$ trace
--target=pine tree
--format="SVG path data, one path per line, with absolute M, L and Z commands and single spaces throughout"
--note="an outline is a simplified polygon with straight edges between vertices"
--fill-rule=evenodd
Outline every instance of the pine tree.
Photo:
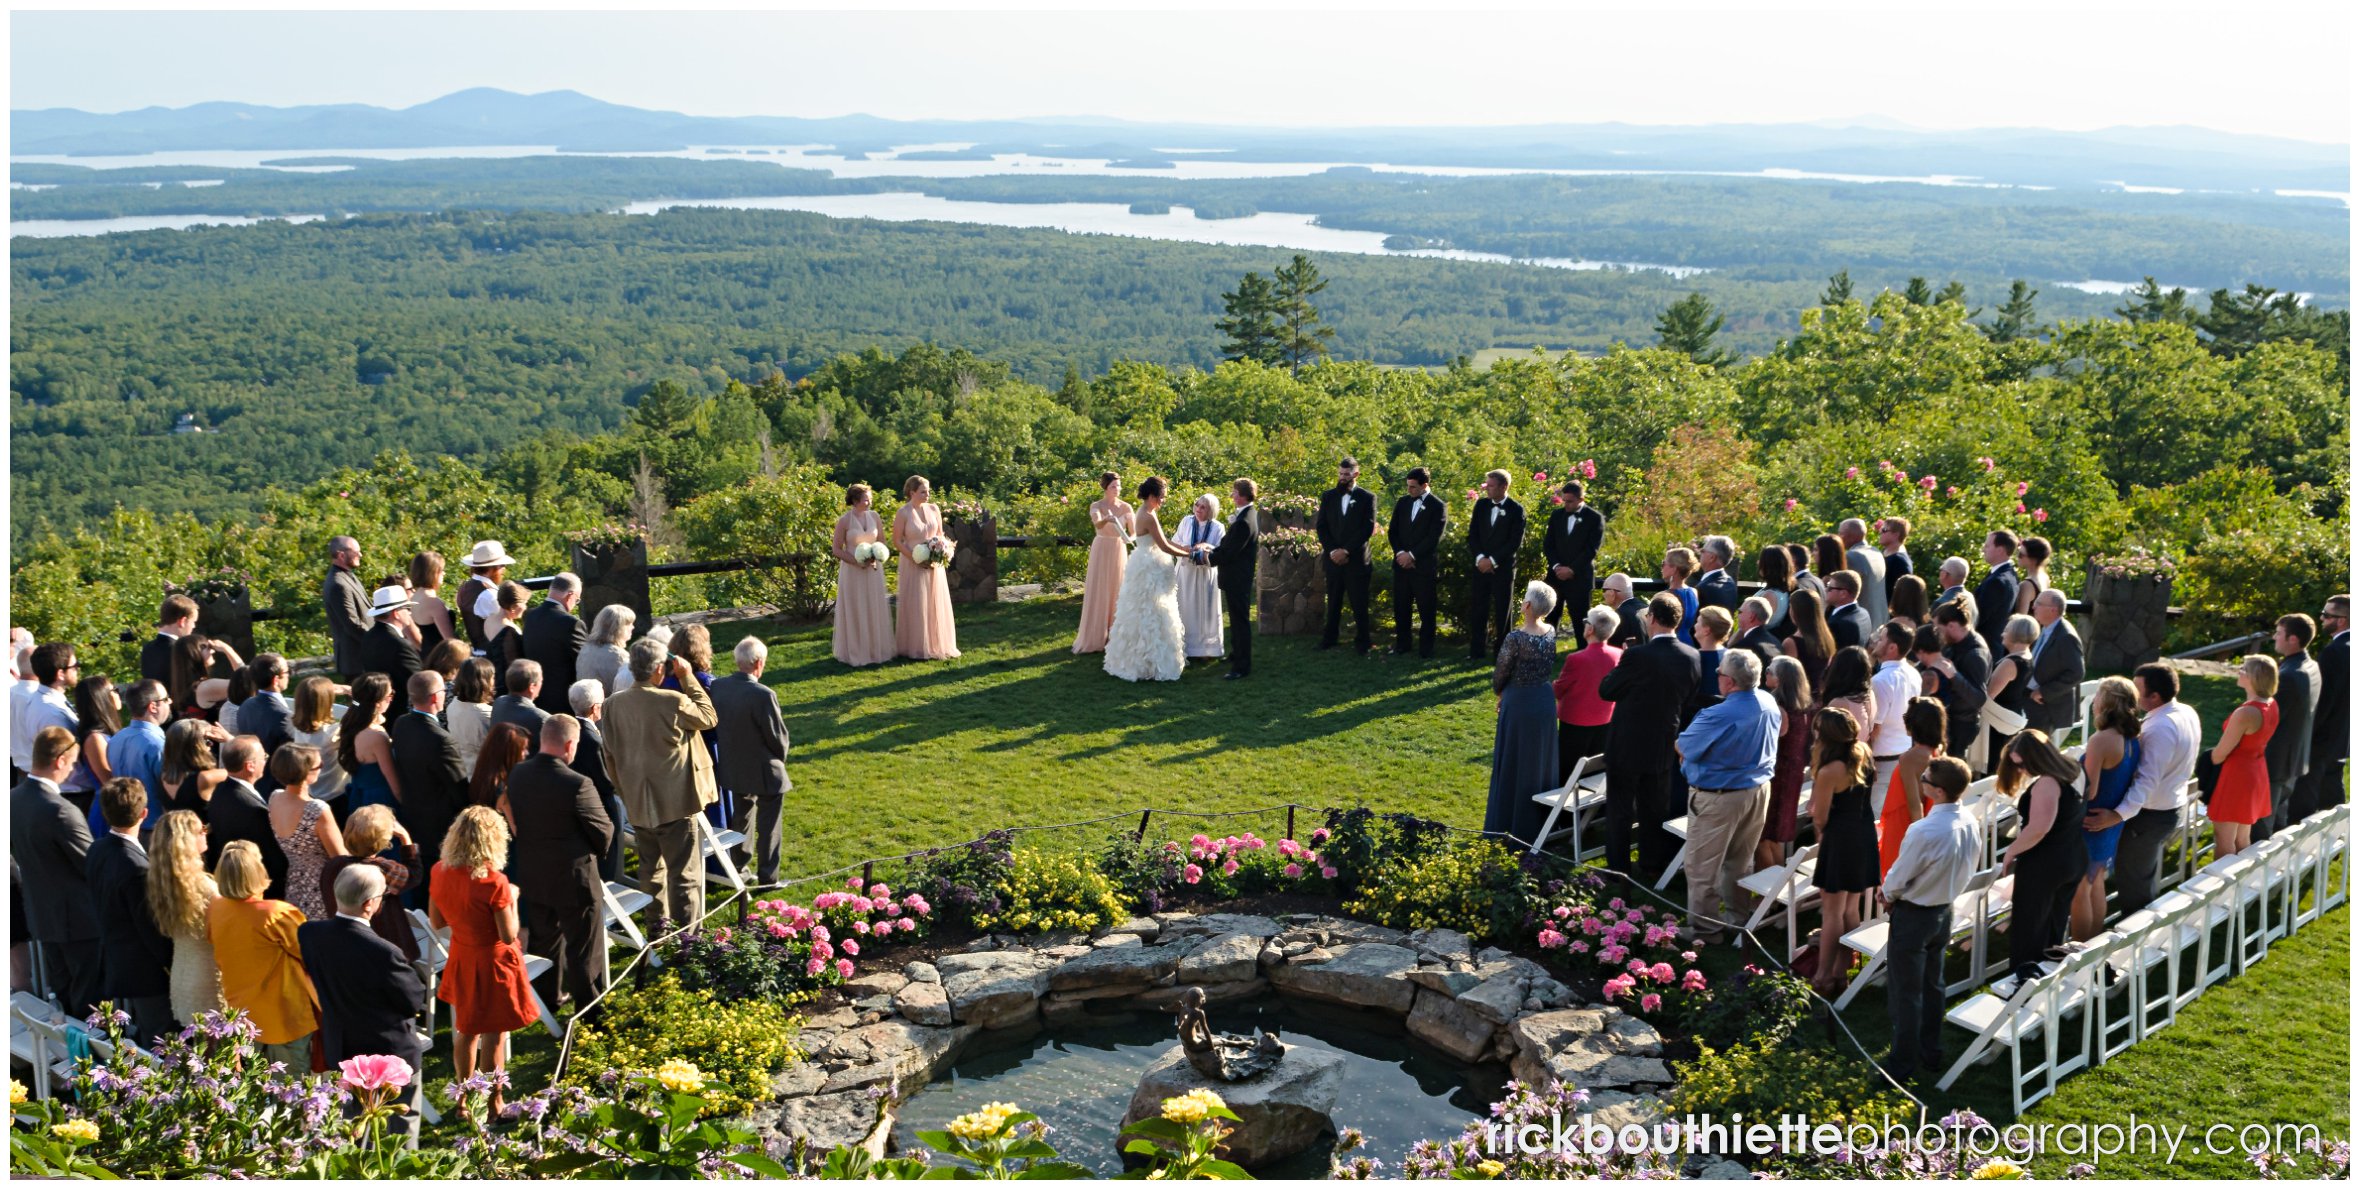
M 2008 298 L 1999 309 L 1994 321 L 1985 327 L 1987 336 L 1993 342 L 2004 343 L 2040 337 L 2044 329 L 2037 320 L 2034 301 L 2038 292 L 2024 280 L 2018 279 L 2012 282 Z
M 1222 353 L 1229 360 L 1251 360 L 1271 366 L 1281 363 L 1281 329 L 1277 320 L 1276 297 L 1269 281 L 1256 273 L 1249 272 L 1242 278 L 1237 290 L 1223 294 L 1225 317 L 1216 321 L 1216 327 L 1226 338 Z
M 2178 288 L 2165 292 L 2150 275 L 2129 295 L 2131 300 L 2113 311 L 2117 316 L 2133 323 L 2160 322 L 2194 323 L 2197 313 L 2188 305 L 2186 290 Z
M 1852 281 L 1846 268 L 1833 275 L 1829 279 L 1827 288 L 1819 302 L 1820 306 L 1836 306 L 1852 300 L 1853 292 Z
M 1320 277 L 1317 268 L 1305 255 L 1295 254 L 1290 263 L 1275 270 L 1274 306 L 1279 325 L 1279 349 L 1291 372 L 1298 373 L 1303 364 L 1325 358 L 1330 353 L 1326 342 L 1334 336 L 1334 330 L 1323 323 L 1319 311 L 1309 300 L 1327 287 L 1328 281 Z
M 1657 321 L 1660 347 L 1684 353 L 1697 362 L 1713 368 L 1730 362 L 1730 354 L 1713 346 L 1713 338 L 1724 326 L 1724 318 L 1716 312 L 1711 302 L 1700 292 L 1693 292 L 1667 308 Z
M 1910 277 L 1903 295 L 1904 299 L 1910 305 L 1922 307 L 1934 304 L 1935 298 L 1934 292 L 1925 278 L 1921 276 Z
M 635 425 L 658 437 L 675 437 L 690 430 L 696 412 L 703 403 L 702 399 L 673 380 L 659 380 L 652 384 L 640 400 L 632 416 Z
M 1935 296 L 1935 304 L 1953 304 L 1963 308 L 1966 304 L 1966 288 L 1963 282 L 1954 279 L 1948 282 Z M 1967 311 L 1966 318 L 1973 319 L 1981 313 L 1980 307 Z

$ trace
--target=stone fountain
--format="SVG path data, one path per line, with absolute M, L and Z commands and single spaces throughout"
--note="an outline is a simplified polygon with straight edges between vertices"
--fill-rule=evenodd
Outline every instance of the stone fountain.
M 1288 1045 L 1268 1030 L 1255 1037 L 1212 1033 L 1205 1015 L 1205 989 L 1193 986 L 1182 993 L 1175 1019 L 1180 1040 L 1143 1073 L 1124 1117 L 1123 1125 L 1160 1115 L 1162 1102 L 1200 1088 L 1211 1088 L 1239 1117 L 1224 1142 L 1223 1157 L 1248 1168 L 1266 1165 L 1307 1150 L 1334 1130 L 1332 1115 L 1341 1085 L 1343 1061 L 1334 1054 Z

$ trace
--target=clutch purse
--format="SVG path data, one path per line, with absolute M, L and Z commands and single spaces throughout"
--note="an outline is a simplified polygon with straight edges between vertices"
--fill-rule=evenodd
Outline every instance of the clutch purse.
M 2198 788 L 2201 802 L 2208 807 L 2212 801 L 2221 773 L 2221 765 L 2212 759 L 2208 749 L 2199 753 L 2194 775 Z

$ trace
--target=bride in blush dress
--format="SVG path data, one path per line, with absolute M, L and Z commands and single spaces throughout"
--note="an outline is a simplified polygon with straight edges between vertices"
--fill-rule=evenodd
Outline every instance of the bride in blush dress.
M 1149 477 L 1138 488 L 1140 503 L 1133 526 L 1137 542 L 1127 564 L 1104 656 L 1105 672 L 1130 681 L 1180 679 L 1185 665 L 1185 632 L 1179 607 L 1177 563 L 1189 552 L 1168 540 L 1157 516 L 1168 486 L 1161 477 Z

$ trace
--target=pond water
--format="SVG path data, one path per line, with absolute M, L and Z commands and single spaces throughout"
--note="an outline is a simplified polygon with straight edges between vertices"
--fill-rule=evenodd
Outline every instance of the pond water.
M 308 214 L 279 217 L 258 217 L 206 214 L 135 216 L 74 220 L 19 220 L 9 222 L 9 236 L 42 238 L 99 235 L 111 233 L 159 230 L 178 230 L 210 225 L 243 226 L 274 220 L 298 223 L 320 220 L 322 215 Z
M 1063 1157 L 1108 1175 L 1122 1171 L 1118 1131 L 1139 1075 L 1176 1042 L 1170 1014 L 1126 1013 L 1050 1029 L 1010 1043 L 979 1039 L 945 1076 L 910 1098 L 900 1110 L 894 1137 L 901 1152 L 921 1149 L 914 1132 L 941 1129 L 956 1117 L 990 1102 L 1012 1102 L 1050 1124 L 1049 1140 Z M 1384 1174 L 1396 1176 L 1403 1157 L 1418 1140 L 1454 1138 L 1469 1120 L 1487 1114 L 1508 1080 L 1504 1067 L 1461 1064 L 1406 1036 L 1398 1018 L 1270 998 L 1209 1008 L 1215 1029 L 1236 1034 L 1274 1028 L 1287 1043 L 1338 1054 L 1345 1060 L 1343 1087 L 1333 1117 L 1339 1126 L 1360 1128 L 1369 1138 L 1364 1152 L 1384 1162 Z M 1256 1173 L 1265 1177 L 1320 1178 L 1325 1174 L 1329 1148 L 1325 1140 L 1296 1158 Z

